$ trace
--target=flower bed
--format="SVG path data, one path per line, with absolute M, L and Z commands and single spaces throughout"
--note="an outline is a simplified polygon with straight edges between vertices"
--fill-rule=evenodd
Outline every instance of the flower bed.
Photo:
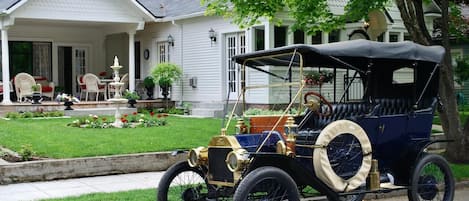
M 166 120 L 167 114 L 156 114 L 153 112 L 146 114 L 135 112 L 131 114 L 123 114 L 119 121 L 122 122 L 122 128 L 148 127 L 163 126 L 167 124 Z M 75 120 L 71 123 L 67 124 L 68 126 L 84 128 L 115 128 L 114 124 L 115 120 L 114 118 L 100 117 L 99 116 L 90 114 L 89 116 L 80 118 Z

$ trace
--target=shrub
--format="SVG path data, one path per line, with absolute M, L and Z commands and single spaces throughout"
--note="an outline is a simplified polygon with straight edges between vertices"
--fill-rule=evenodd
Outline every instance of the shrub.
M 27 145 L 22 145 L 20 151 L 19 149 L 19 153 L 18 153 L 21 157 L 23 161 L 28 161 L 32 160 L 34 155 L 36 154 L 34 150 L 33 149 L 31 144 L 25 144 Z
M 62 111 L 52 111 L 48 112 L 40 111 L 37 111 L 33 112 L 8 112 L 4 117 L 12 119 L 23 118 L 42 117 L 60 117 L 64 116 L 64 112 Z

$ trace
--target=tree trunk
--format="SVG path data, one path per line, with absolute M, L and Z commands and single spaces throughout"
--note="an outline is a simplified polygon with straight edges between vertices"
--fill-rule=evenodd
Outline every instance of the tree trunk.
M 454 142 L 448 144 L 445 155 L 448 160 L 452 162 L 469 162 L 469 157 L 468 153 L 469 149 L 467 145 L 467 137 L 469 133 L 469 123 L 467 121 L 463 132 L 461 132 L 459 113 L 458 114 L 456 97 L 454 87 L 454 79 L 453 70 L 451 62 L 451 58 L 449 38 L 449 27 L 448 0 L 441 0 L 442 20 L 441 30 L 442 34 L 442 44 L 445 48 L 446 52 L 444 62 L 440 72 L 440 97 L 444 107 L 440 111 L 440 117 L 445 134 L 448 139 L 454 140 Z
M 451 58 L 449 42 L 449 36 L 448 25 L 449 21 L 448 16 L 448 0 L 441 0 L 442 20 L 442 25 L 441 30 L 443 39 L 442 44 L 445 48 L 446 52 L 444 60 L 440 70 L 439 93 L 441 102 L 444 106 L 439 109 L 440 117 L 443 129 L 447 139 L 451 139 L 456 141 L 447 146 L 446 155 L 448 160 L 455 162 L 469 162 L 469 156 L 468 152 L 469 148 L 466 144 L 468 140 L 466 136 L 469 136 L 469 121 L 466 125 L 466 128 L 464 134 L 461 130 L 454 87 L 453 70 L 451 64 Z M 400 11 L 404 23 L 414 42 L 424 45 L 432 45 L 432 40 L 423 21 L 422 2 L 421 0 L 396 0 L 396 3 Z

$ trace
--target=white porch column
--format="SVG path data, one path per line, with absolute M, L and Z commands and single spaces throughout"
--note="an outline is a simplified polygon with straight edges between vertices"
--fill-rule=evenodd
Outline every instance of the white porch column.
M 1 28 L 1 37 L 2 57 L 2 79 L 3 85 L 3 99 L 2 104 L 7 105 L 12 103 L 10 99 L 10 87 L 9 82 L 10 78 L 9 65 L 9 57 L 8 36 L 8 27 L 5 26 Z
M 265 50 L 271 49 L 274 45 L 274 26 L 270 22 L 266 22 L 265 24 L 264 39 L 265 46 Z
M 128 32 L 129 36 L 129 91 L 135 91 L 135 47 L 134 45 L 135 31 L 131 32 Z
M 404 41 L 404 32 L 399 32 L 398 39 L 399 43 L 400 42 Z
M 255 45 L 256 45 L 254 41 L 255 41 L 255 29 L 254 27 L 250 27 L 252 28 L 248 28 L 245 32 L 246 40 L 246 53 L 250 52 L 254 52 L 252 51 L 255 50 Z
M 326 44 L 329 43 L 329 32 L 321 32 L 322 34 L 322 44 Z
M 383 42 L 389 42 L 390 40 L 390 32 L 389 31 L 385 31 L 384 35 Z

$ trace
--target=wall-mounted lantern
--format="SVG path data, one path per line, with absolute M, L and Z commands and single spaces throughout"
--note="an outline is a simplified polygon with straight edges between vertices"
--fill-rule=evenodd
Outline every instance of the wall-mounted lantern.
M 174 37 L 173 39 L 172 35 L 168 35 L 167 39 L 168 45 L 173 46 L 174 46 Z
M 216 42 L 216 32 L 212 29 L 214 28 L 210 28 L 209 32 L 208 30 L 209 37 L 211 41 L 211 45 Z

